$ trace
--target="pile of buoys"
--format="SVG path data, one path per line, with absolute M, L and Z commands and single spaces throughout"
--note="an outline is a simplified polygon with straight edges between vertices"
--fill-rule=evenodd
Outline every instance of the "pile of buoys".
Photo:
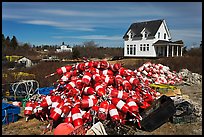
M 155 64 L 150 62 L 146 62 L 136 70 L 134 71 L 137 75 L 140 78 L 144 81 L 146 81 L 150 83 L 161 84 L 166 84 L 173 85 L 177 83 L 182 83 L 182 76 L 178 75 L 175 71 L 171 72 L 169 67 L 161 64 Z
M 60 77 L 58 81 L 58 86 L 54 89 L 50 91 L 50 94 L 46 95 L 41 95 L 38 100 L 28 101 L 25 108 L 24 114 L 29 117 L 33 112 L 42 119 L 44 118 L 51 119 L 54 121 L 61 119 L 63 122 L 70 123 L 75 127 L 81 126 L 88 122 L 92 122 L 94 118 L 100 121 L 108 119 L 113 121 L 117 121 L 124 124 L 128 119 L 127 115 L 134 117 L 130 119 L 133 119 L 139 123 L 142 118 L 139 113 L 140 111 L 145 109 L 149 107 L 154 100 L 155 100 L 159 93 L 150 87 L 149 88 L 149 84 L 153 82 L 157 82 L 160 77 L 165 74 L 168 74 L 167 78 L 171 79 L 166 83 L 173 84 L 171 80 L 176 82 L 180 80 L 177 79 L 173 73 L 170 73 L 169 68 L 159 64 L 151 64 L 150 62 L 146 63 L 135 71 L 122 67 L 120 63 L 111 64 L 104 60 L 99 61 L 88 61 L 80 63 L 73 65 L 68 65 L 57 69 L 55 73 L 46 76 L 46 78 L 53 75 L 58 74 Z M 150 79 L 151 76 L 155 79 Z

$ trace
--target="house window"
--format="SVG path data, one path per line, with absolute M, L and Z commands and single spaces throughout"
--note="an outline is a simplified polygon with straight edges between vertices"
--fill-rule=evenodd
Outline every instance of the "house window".
M 158 32 L 158 40 L 160 37 L 160 32 Z
M 147 38 L 148 34 L 149 33 L 145 32 L 145 38 Z
M 166 39 L 166 33 L 164 33 L 164 39 Z
M 133 38 L 133 33 L 129 34 L 131 35 L 131 38 Z
M 127 45 L 127 55 L 129 55 L 129 45 Z
M 140 44 L 140 51 L 142 51 L 142 44 Z
M 143 51 L 147 50 L 146 49 L 146 44 L 144 44 L 143 47 Z
M 136 46 L 135 44 L 133 48 L 134 48 L 133 52 L 134 50 L 133 54 L 136 55 Z
M 134 54 L 133 53 L 133 45 L 130 45 L 130 55 Z
M 149 51 L 149 44 L 147 44 L 147 51 Z

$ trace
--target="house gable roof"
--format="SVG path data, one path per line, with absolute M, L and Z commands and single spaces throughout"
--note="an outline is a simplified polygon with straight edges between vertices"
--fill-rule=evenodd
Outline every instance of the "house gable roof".
M 132 30 L 133 31 L 135 35 L 134 37 L 141 37 L 141 31 L 145 29 L 149 31 L 150 32 L 148 36 L 149 37 L 155 36 L 155 35 L 163 21 L 164 20 L 153 20 L 151 21 L 139 22 L 131 24 L 131 25 L 123 37 L 123 39 L 128 37 L 127 34 L 129 31 L 130 30 Z

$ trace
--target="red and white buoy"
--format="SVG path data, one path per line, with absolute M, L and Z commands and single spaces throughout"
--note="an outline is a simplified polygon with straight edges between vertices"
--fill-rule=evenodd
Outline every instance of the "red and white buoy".
M 125 102 L 118 98 L 112 98 L 111 100 L 112 104 L 116 106 L 116 108 L 117 108 L 123 112 L 126 113 L 128 112 L 129 108 L 127 104 Z
M 71 110 L 68 115 L 65 117 L 64 122 L 68 123 L 72 123 L 72 115 Z
M 66 83 L 65 89 L 66 87 L 66 90 L 70 91 L 69 90 L 76 87 L 76 81 L 70 81 L 67 85 Z
M 60 117 L 62 113 L 62 109 L 64 105 L 64 102 L 63 101 L 56 106 L 58 107 L 54 107 L 56 108 L 51 112 L 50 117 L 51 118 L 55 121 L 57 121 Z
M 99 83 L 96 83 L 95 86 L 95 90 L 97 95 L 101 97 L 102 96 L 106 94 L 105 88 Z
M 110 66 L 112 71 L 118 71 L 120 69 L 121 65 L 120 63 L 116 63 Z
M 58 74 L 59 75 L 61 75 L 71 70 L 72 68 L 72 66 L 68 65 L 67 66 L 63 66 L 63 67 L 57 69 L 56 72 L 49 75 L 45 76 L 45 78 Z
M 129 94 L 128 93 L 121 90 L 113 89 L 112 89 L 110 94 L 111 96 L 111 97 L 116 98 L 123 99 L 121 100 L 126 100 L 129 96 Z
M 124 80 L 122 84 L 123 84 L 124 89 L 130 91 L 128 90 L 132 90 L 132 85 L 126 80 Z
M 83 89 L 83 93 L 86 95 L 92 95 L 96 93 L 94 89 L 91 87 L 86 87 Z
M 117 74 L 115 77 L 115 83 L 118 85 L 122 84 L 124 80 L 123 79 L 121 75 Z
M 97 103 L 98 100 L 96 99 L 91 98 L 93 99 L 91 99 L 87 98 L 89 99 L 86 98 L 84 99 L 82 99 L 81 102 L 81 108 L 89 108 L 93 106 Z
M 47 107 L 51 105 L 52 104 L 51 95 L 50 97 L 49 95 L 45 97 L 40 104 L 40 106 L 44 108 L 45 107 Z
M 100 104 L 98 112 L 98 118 L 101 120 L 105 120 L 107 117 L 109 105 L 109 102 L 107 101 L 102 101 Z
M 83 83 L 87 85 L 89 85 L 91 81 L 92 74 L 89 72 L 85 72 L 82 78 L 82 83 Z
M 28 101 L 26 104 L 24 111 L 24 115 L 26 116 L 26 121 L 28 121 L 28 117 L 32 115 L 32 112 L 34 108 L 35 107 L 33 102 L 32 101 Z
M 77 127 L 83 125 L 83 122 L 82 115 L 79 108 L 77 107 L 73 107 L 71 110 L 73 123 L 74 127 Z
M 136 103 L 133 98 L 128 98 L 126 101 L 127 105 L 129 106 L 129 110 L 134 113 L 134 112 L 138 113 L 139 112 L 139 108 L 137 104 Z
M 110 104 L 109 107 L 109 114 L 112 120 L 115 121 L 119 121 L 120 119 L 120 118 L 117 108 L 112 104 Z
M 126 79 L 127 80 L 131 83 L 129 84 L 131 84 L 135 86 L 139 85 L 140 83 L 139 79 L 136 78 L 131 76 L 127 76 Z

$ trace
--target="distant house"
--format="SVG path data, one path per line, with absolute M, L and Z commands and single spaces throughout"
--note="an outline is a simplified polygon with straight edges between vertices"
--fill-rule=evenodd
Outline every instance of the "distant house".
M 45 61 L 52 61 L 50 62 L 55 61 L 60 61 L 60 59 L 56 56 L 46 56 L 41 60 L 43 61 L 47 62 Z
M 30 57 L 23 57 L 19 58 L 16 62 L 19 64 L 24 65 L 26 67 L 30 67 L 34 65 L 38 64 L 41 59 L 38 57 L 32 56 L 28 56 Z
M 164 56 L 169 57 L 178 56 L 182 56 L 182 49 L 184 45 L 183 41 L 181 40 L 175 41 L 171 41 L 171 36 L 165 20 L 153 20 L 151 21 L 147 21 L 134 23 L 130 25 L 130 26 L 126 32 L 123 37 L 124 41 L 124 56 L 127 57 L 160 57 Z
M 72 48 L 70 47 L 68 46 L 70 45 L 65 45 L 64 42 L 63 42 L 59 49 L 56 49 L 57 52 L 62 52 L 67 51 L 72 52 Z
M 25 57 L 23 57 L 19 59 L 18 58 L 17 63 L 25 65 L 25 67 L 31 67 L 33 64 L 31 60 Z

